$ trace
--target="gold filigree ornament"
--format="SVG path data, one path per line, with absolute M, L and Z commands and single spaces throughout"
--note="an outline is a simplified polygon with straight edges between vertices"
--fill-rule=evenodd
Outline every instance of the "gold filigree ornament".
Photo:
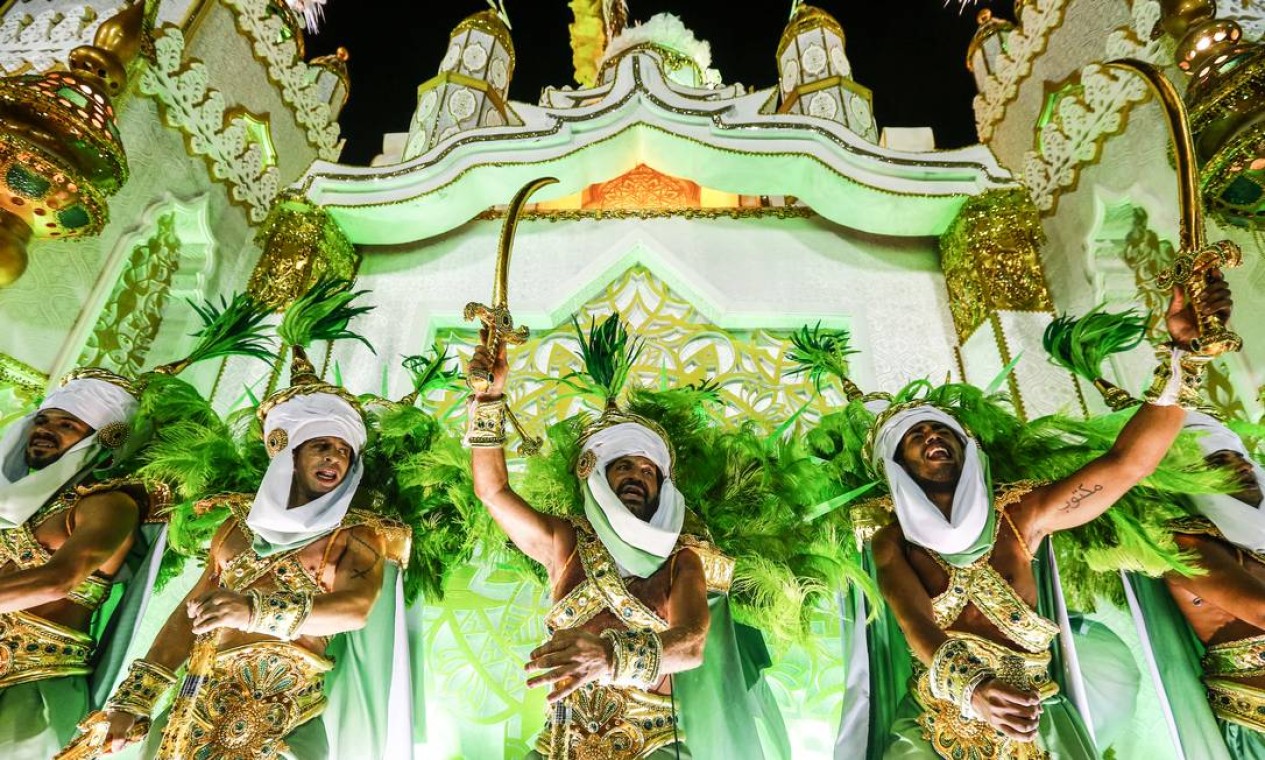
M 587 480 L 596 467 L 597 461 L 597 455 L 591 450 L 586 450 L 580 456 L 577 462 L 576 469 L 577 477 L 581 480 Z
M 130 437 L 131 429 L 127 422 L 116 421 L 107 424 L 97 431 L 97 441 L 104 447 L 108 449 L 118 449 L 123 447 Z
M 270 432 L 266 437 L 265 444 L 270 457 L 274 457 L 286 449 L 289 442 L 288 432 L 283 428 L 278 427 Z

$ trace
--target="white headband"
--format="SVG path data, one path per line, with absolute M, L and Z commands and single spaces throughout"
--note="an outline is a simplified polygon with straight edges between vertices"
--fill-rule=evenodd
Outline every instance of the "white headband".
M 138 407 L 138 402 L 133 395 L 116 384 L 93 378 L 76 378 L 48 394 L 38 410 L 60 409 L 71 414 L 98 431 L 110 424 L 116 423 L 129 424 Z

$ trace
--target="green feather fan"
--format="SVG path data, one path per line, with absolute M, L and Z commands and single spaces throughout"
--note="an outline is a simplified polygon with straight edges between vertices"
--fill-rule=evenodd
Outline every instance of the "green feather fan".
M 1048 325 L 1043 336 L 1043 345 L 1053 362 L 1092 383 L 1103 377 L 1102 364 L 1109 355 L 1134 349 L 1144 341 L 1150 318 L 1133 310 L 1116 313 L 1106 312 L 1102 304 L 1081 317 L 1059 316 Z
M 594 317 L 586 336 L 575 316 L 572 321 L 580 346 L 582 371 L 569 373 L 556 381 L 571 388 L 576 394 L 593 396 L 608 404 L 615 401 L 626 385 L 630 372 L 644 347 L 643 339 L 630 337 L 619 313 L 615 312 L 608 316 L 599 324 Z
M 373 306 L 355 306 L 354 301 L 369 291 L 353 291 L 351 279 L 322 278 L 288 307 L 276 332 L 287 345 L 306 347 L 317 341 L 332 341 L 348 339 L 358 340 L 373 351 L 372 347 L 364 337 L 348 329 L 351 320 L 372 310 Z
M 222 297 L 218 308 L 210 300 L 201 305 L 188 301 L 202 320 L 203 326 L 192 335 L 200 340 L 185 361 L 191 364 L 208 359 L 236 355 L 250 356 L 271 362 L 274 352 L 263 321 L 270 315 L 270 309 L 245 293 L 238 293 L 230 300 Z
M 436 342 L 428 354 L 407 356 L 403 359 L 402 364 L 409 375 L 414 390 L 401 402 L 410 405 L 418 398 L 424 399 L 431 393 L 457 389 L 461 386 L 461 372 L 445 369 L 450 357 L 446 346 Z
M 841 382 L 848 383 L 849 367 L 848 357 L 857 353 L 850 345 L 851 335 L 847 329 L 822 330 L 820 322 L 811 328 L 806 325 L 789 337 L 793 347 L 786 354 L 787 361 L 793 365 L 790 376 L 805 374 L 819 392 L 827 378 L 832 377 Z

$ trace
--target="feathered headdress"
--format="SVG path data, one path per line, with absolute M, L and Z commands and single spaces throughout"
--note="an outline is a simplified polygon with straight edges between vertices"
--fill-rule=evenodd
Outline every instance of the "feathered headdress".
M 673 480 L 690 508 L 682 533 L 712 544 L 734 561 L 730 597 L 738 620 L 763 631 L 773 643 L 783 644 L 806 637 L 812 612 L 834 604 L 834 591 L 853 581 L 872 589 L 860 566 L 853 542 L 845 532 L 806 523 L 802 517 L 831 495 L 832 478 L 798 441 L 747 426 L 734 426 L 724 420 L 716 387 L 708 384 L 656 390 L 625 387 L 643 343 L 629 333 L 617 313 L 599 322 L 595 320 L 586 334 L 575 321 L 583 368 L 557 380 L 602 410 L 598 417 L 583 412 L 549 427 L 547 453 L 528 460 L 522 491 L 527 502 L 554 515 L 583 513 L 582 481 L 576 477 L 577 460 L 587 437 L 611 425 L 634 420 L 658 432 L 674 451 Z
M 952 415 L 988 455 L 993 483 L 1048 482 L 1070 475 L 1111 449 L 1123 419 L 1079 421 L 1055 415 L 1024 423 L 1013 411 L 1006 396 L 963 383 L 936 384 L 918 379 L 890 397 L 890 404 L 876 414 L 866 400 L 875 397 L 855 397 L 840 411 L 824 416 L 806 435 L 812 451 L 829 465 L 841 483 L 838 507 L 864 494 L 867 499 L 854 503 L 847 517 L 831 516 L 850 525 L 863 542 L 893 519 L 886 483 L 873 472 L 870 454 L 874 433 L 886 418 L 912 405 L 930 404 Z M 1066 595 L 1074 608 L 1090 610 L 1096 595 L 1120 596 L 1117 570 L 1130 570 L 1156 576 L 1172 570 L 1189 574 L 1195 570 L 1177 548 L 1165 526 L 1169 520 L 1186 514 L 1171 496 L 1214 489 L 1219 476 L 1210 476 L 1198 467 L 1197 450 L 1180 444 L 1143 486 L 1132 490 L 1104 515 L 1084 526 L 1058 534 L 1053 540 Z M 823 369 L 822 376 L 835 376 Z

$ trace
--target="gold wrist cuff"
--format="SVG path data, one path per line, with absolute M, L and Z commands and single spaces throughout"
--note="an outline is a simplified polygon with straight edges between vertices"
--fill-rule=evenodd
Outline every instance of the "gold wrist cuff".
M 132 661 L 126 676 L 116 689 L 104 706 L 104 712 L 125 712 L 139 717 L 150 718 L 155 706 L 169 688 L 175 685 L 177 676 L 165 667 L 140 659 Z
M 499 448 L 504 446 L 506 438 L 505 427 L 507 416 L 507 406 L 503 396 L 499 400 L 480 402 L 472 399 L 469 407 L 466 433 L 463 441 L 470 448 Z
M 601 637 L 611 642 L 614 655 L 610 683 L 615 686 L 633 687 L 648 690 L 658 683 L 663 651 L 662 640 L 655 632 L 648 630 L 635 631 L 631 630 L 607 629 L 601 633 Z
M 299 629 L 311 613 L 314 601 L 314 595 L 310 593 L 280 590 L 266 592 L 251 588 L 247 592 L 251 608 L 251 617 L 247 628 L 251 632 L 273 636 L 284 641 L 290 641 L 297 637 Z
M 1175 357 L 1173 346 L 1165 345 L 1156 350 L 1158 362 L 1155 370 L 1153 383 L 1143 396 L 1148 403 L 1164 405 L 1176 405 L 1191 409 L 1200 407 L 1202 403 L 1202 389 L 1206 368 L 1212 357 L 1193 353 L 1177 348 Z M 1174 372 L 1179 373 L 1179 377 L 1174 378 Z
M 960 639 L 950 639 L 942 644 L 935 652 L 929 670 L 929 684 L 932 695 L 937 698 L 957 705 L 963 716 L 973 717 L 970 700 L 976 688 L 984 681 L 996 675 L 983 659 L 972 652 L 968 644 Z

